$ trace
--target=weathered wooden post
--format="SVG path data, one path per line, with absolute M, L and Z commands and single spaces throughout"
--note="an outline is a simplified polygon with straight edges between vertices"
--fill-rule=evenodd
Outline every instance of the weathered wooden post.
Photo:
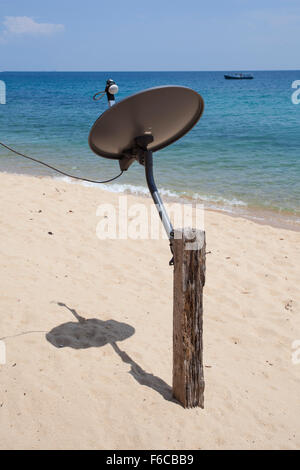
M 204 231 L 192 229 L 175 230 L 175 235 L 173 243 L 174 259 L 174 294 L 173 317 L 173 395 L 185 408 L 198 407 L 204 408 L 204 392 L 203 351 L 203 289 L 205 281 L 206 247 Z

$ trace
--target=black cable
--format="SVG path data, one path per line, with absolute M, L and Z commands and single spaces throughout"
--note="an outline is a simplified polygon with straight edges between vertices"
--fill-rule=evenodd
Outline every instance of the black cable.
M 105 95 L 106 91 L 101 91 L 97 93 L 93 96 L 93 100 L 95 101 L 98 101 Z M 101 96 L 98 96 L 99 95 Z
M 108 180 L 102 181 L 97 181 L 86 178 L 78 177 L 80 176 L 71 175 L 46 163 L 32 157 L 23 154 L 13 149 L 1 142 L 0 141 L 0 145 L 10 151 L 21 157 L 28 159 L 45 166 L 63 175 L 71 178 L 88 182 L 92 183 L 101 184 L 108 183 L 115 180 L 120 177 L 123 173 L 123 169 L 120 174 Z

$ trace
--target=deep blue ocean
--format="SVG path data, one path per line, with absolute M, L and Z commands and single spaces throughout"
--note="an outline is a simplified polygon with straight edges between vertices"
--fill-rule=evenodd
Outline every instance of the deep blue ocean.
M 7 91 L 6 104 L 0 106 L 0 140 L 22 152 L 41 159 L 74 174 L 99 179 L 114 176 L 119 170 L 118 163 L 95 156 L 88 147 L 88 136 L 90 128 L 99 115 L 107 108 L 106 98 L 98 102 L 93 101 L 92 96 L 98 91 L 103 90 L 107 78 L 113 78 L 119 86 L 117 101 L 137 91 L 156 86 L 172 84 L 190 87 L 201 94 L 205 102 L 205 110 L 201 119 L 194 129 L 179 141 L 155 154 L 154 160 L 157 182 L 165 195 L 205 202 L 208 207 L 235 212 L 251 211 L 261 217 L 265 213 L 300 221 L 300 105 L 292 104 L 292 82 L 300 79 L 300 71 L 253 72 L 254 80 L 228 81 L 224 79 L 224 72 L 87 72 L 83 73 L 63 72 L 26 73 L 2 72 L 0 77 L 6 84 Z M 0 147 L 0 171 L 54 175 L 51 171 L 15 156 Z M 144 168 L 136 163 L 116 183 L 109 185 L 109 189 L 119 191 L 127 190 L 145 192 Z

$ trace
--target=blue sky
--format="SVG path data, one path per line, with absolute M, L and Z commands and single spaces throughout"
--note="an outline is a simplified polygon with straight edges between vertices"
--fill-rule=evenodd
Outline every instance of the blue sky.
M 300 9 L 300 0 L 207 0 L 203 1 L 185 0 L 141 0 L 113 1 L 89 0 L 82 1 L 58 0 L 45 1 L 37 0 L 0 0 L 0 70 L 90 70 L 129 70 L 234 70 L 299 69 Z

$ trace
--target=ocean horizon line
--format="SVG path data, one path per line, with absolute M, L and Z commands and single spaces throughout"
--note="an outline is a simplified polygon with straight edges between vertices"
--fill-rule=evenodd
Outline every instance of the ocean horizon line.
M 112 73 L 110 72 L 117 73 L 213 73 L 236 72 L 274 72 L 300 72 L 300 69 L 292 69 L 287 68 L 281 69 L 254 69 L 249 68 L 245 69 L 241 68 L 230 69 L 206 70 L 144 70 L 112 70 L 114 69 L 106 70 L 4 70 L 0 72 L 1 73 Z

